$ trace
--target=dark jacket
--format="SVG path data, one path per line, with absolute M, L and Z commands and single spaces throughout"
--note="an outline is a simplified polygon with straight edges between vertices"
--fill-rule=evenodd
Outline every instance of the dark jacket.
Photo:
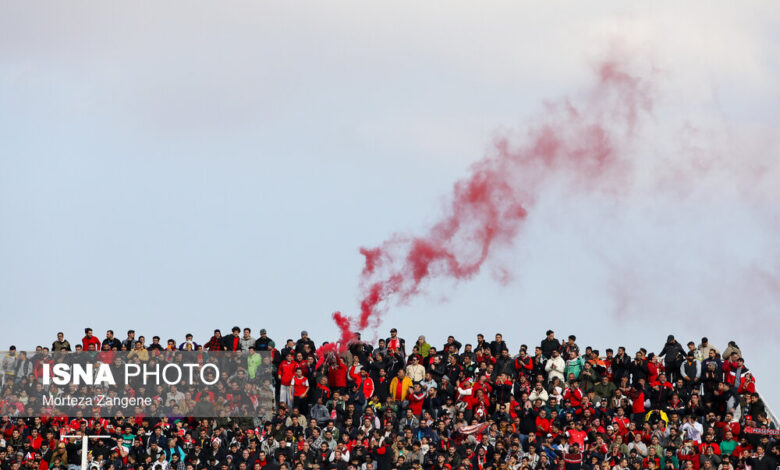
M 116 348 L 117 350 L 121 350 L 122 346 L 122 342 L 118 339 L 116 338 L 110 339 L 106 338 L 102 341 L 101 348 L 105 347 L 107 343 L 110 349 Z
M 543 357 L 547 358 L 551 357 L 553 350 L 560 350 L 561 345 L 559 339 L 555 338 L 551 340 L 547 338 L 542 340 L 540 347 L 542 351 Z
M 231 335 L 227 335 L 222 338 L 221 342 L 225 350 L 230 351 L 240 351 L 241 349 L 240 340 L 240 336 L 232 334 Z M 239 341 L 235 341 L 236 338 Z
M 630 372 L 631 358 L 626 354 L 615 356 L 612 361 L 612 367 L 613 377 L 615 381 L 619 383 L 620 379 L 629 375 Z
M 760 458 L 756 457 L 748 460 L 753 470 L 775 470 L 777 466 L 777 463 L 774 458 L 767 454 L 764 454 L 764 456 Z
M 659 355 L 660 356 L 664 357 L 664 362 L 667 367 L 674 364 L 680 364 L 685 356 L 685 352 L 679 342 L 674 340 L 671 342 L 667 342 L 664 346 Z

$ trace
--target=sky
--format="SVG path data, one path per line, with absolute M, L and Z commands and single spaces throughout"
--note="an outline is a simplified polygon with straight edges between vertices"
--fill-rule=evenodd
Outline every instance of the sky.
M 421 295 L 402 305 L 388 305 L 374 338 L 395 326 L 409 342 L 422 333 L 436 346 L 450 334 L 466 343 L 501 331 L 512 349 L 539 342 L 549 327 L 561 337 L 576 333 L 580 346 L 659 350 L 669 333 L 685 343 L 706 336 L 721 349 L 736 340 L 770 405 L 780 407 L 780 376 L 775 375 L 776 331 L 780 324 L 780 234 L 778 129 L 775 121 L 780 105 L 780 12 L 778 3 L 688 2 L 492 2 L 489 6 L 470 2 L 233 2 L 229 8 L 212 2 L 78 2 L 0 2 L 0 349 L 48 344 L 59 330 L 74 342 L 88 325 L 102 337 L 106 329 L 180 339 L 189 331 L 204 342 L 215 328 L 264 328 L 278 342 L 307 330 L 318 343 L 339 337 L 331 312 L 358 313 L 361 247 L 377 246 L 395 234 L 419 234 L 441 217 L 455 182 L 468 176 L 472 164 L 493 153 L 498 139 L 522 143 L 527 129 L 546 117 L 549 102 L 587 102 L 599 62 L 617 57 L 652 90 L 653 105 L 620 155 L 631 167 L 631 182 L 613 191 L 589 191 L 554 181 L 539 186 L 527 219 L 513 243 L 496 249 L 472 280 L 430 279 Z

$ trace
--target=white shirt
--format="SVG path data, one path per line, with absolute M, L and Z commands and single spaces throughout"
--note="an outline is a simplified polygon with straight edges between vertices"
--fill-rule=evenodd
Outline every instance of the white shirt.
M 688 438 L 696 441 L 701 444 L 701 438 L 703 434 L 703 426 L 698 422 L 694 421 L 694 423 L 687 422 L 681 426 L 681 430 L 686 434 L 687 434 Z

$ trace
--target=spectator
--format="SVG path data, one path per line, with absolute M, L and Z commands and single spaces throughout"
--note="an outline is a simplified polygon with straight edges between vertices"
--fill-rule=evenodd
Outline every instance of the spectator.
M 724 351 L 722 356 L 723 360 L 727 360 L 731 357 L 733 353 L 737 353 L 737 357 L 741 357 L 741 351 L 740 349 L 734 341 L 729 341 L 727 348 Z
M 130 390 L 108 386 L 95 391 L 112 396 L 136 394 L 153 398 L 153 406 L 124 411 L 102 410 L 93 418 L 94 409 L 75 410 L 73 417 L 54 416 L 34 417 L 40 394 L 59 390 L 45 387 L 40 379 L 44 365 L 63 360 L 64 346 L 55 352 L 39 346 L 34 353 L 10 351 L 0 361 L 5 380 L 0 422 L 0 461 L 6 470 L 63 470 L 66 465 L 78 469 L 80 445 L 75 438 L 57 445 L 62 433 L 111 435 L 117 445 L 106 446 L 97 439 L 90 441 L 90 465 L 101 470 L 161 470 L 166 464 L 178 470 L 373 470 L 374 463 L 384 470 L 547 470 L 562 468 L 592 470 L 676 470 L 743 470 L 770 469 L 780 454 L 774 420 L 755 389 L 755 379 L 734 343 L 726 363 L 721 363 L 717 350 L 704 337 L 698 349 L 694 343 L 675 370 L 666 369 L 666 360 L 680 351 L 667 340 L 661 358 L 641 347 L 632 361 L 621 347 L 603 357 L 590 346 L 581 353 L 573 334 L 562 347 L 551 332 L 531 356 L 524 344 L 512 358 L 501 335 L 489 345 L 480 334 L 474 349 L 450 336 L 439 353 L 420 336 L 408 356 L 396 331 L 375 346 L 357 337 L 342 355 L 327 347 L 315 356 L 306 331 L 279 351 L 263 329 L 257 339 L 238 336 L 239 330 L 224 339 L 217 329 L 203 351 L 188 333 L 185 343 L 167 341 L 170 351 L 163 351 L 157 335 L 147 351 L 144 337 L 129 334 L 121 349 L 132 346 L 127 360 L 154 366 L 183 355 L 172 350 L 200 350 L 194 357 L 221 365 L 222 374 L 213 386 L 166 384 Z M 104 342 L 97 359 L 122 358 L 110 351 L 115 343 Z M 240 354 L 212 354 L 227 347 Z M 705 350 L 707 357 L 699 363 L 695 356 Z M 670 371 L 680 376 L 668 382 Z
M 52 351 L 56 352 L 61 350 L 66 351 L 71 351 L 71 346 L 69 342 L 64 337 L 64 332 L 57 332 L 57 338 L 52 344 Z
M 495 336 L 495 340 L 490 343 L 491 354 L 495 357 L 499 357 L 504 350 L 508 351 L 507 345 L 503 339 L 502 334 L 498 333 Z
M 310 351 L 314 351 L 316 348 L 314 341 L 310 339 L 307 331 L 303 330 L 300 334 L 300 339 L 296 342 L 295 351 L 297 353 L 304 353 L 307 345 Z
M 549 329 L 546 333 L 546 337 L 541 343 L 541 348 L 542 356 L 546 359 L 552 357 L 553 351 L 560 351 L 561 345 L 559 341 L 554 337 L 554 331 Z
M 682 347 L 675 339 L 674 335 L 669 335 L 661 351 L 658 355 L 664 359 L 664 363 L 666 370 L 672 372 L 671 377 L 672 381 L 675 381 L 678 376 L 679 378 L 679 368 L 686 354 Z
M 390 337 L 386 339 L 385 343 L 388 350 L 391 354 L 395 354 L 397 351 L 402 357 L 406 356 L 405 349 L 405 340 L 397 336 L 397 329 L 393 327 L 390 331 Z
M 548 380 L 552 380 L 556 378 L 563 381 L 565 376 L 564 375 L 566 365 L 564 361 L 560 356 L 558 349 L 553 349 L 551 352 L 551 358 L 545 362 L 545 370 L 548 376 Z
M 254 346 L 257 340 L 251 336 L 251 328 L 243 328 L 243 335 L 239 342 L 241 351 L 248 352 L 250 347 Z
M 164 350 L 164 348 L 162 344 L 160 344 L 160 337 L 156 335 L 152 337 L 152 343 L 146 348 L 150 351 L 156 352 L 160 352 Z
M 229 351 L 241 351 L 241 339 L 240 334 L 241 330 L 238 326 L 234 326 L 231 330 L 232 334 L 222 338 L 222 346 L 224 350 Z
M 123 341 L 122 342 L 122 349 L 129 351 L 130 351 L 134 348 L 135 338 L 135 330 L 131 330 L 133 329 L 127 331 L 127 338 Z
M 110 350 L 114 350 L 118 351 L 122 349 L 122 343 L 118 339 L 114 337 L 114 333 L 113 330 L 108 330 L 106 333 L 106 338 L 102 342 L 100 349 L 105 349 L 106 347 Z
M 583 368 L 584 368 L 585 362 L 582 356 L 577 356 L 577 350 L 572 349 L 568 349 L 569 353 L 569 357 L 566 363 L 565 374 L 564 374 L 567 379 L 571 380 L 571 378 L 578 379 Z
M 419 359 L 415 356 L 411 357 L 411 362 L 406 368 L 406 374 L 410 380 L 414 383 L 418 383 L 425 379 L 425 368 L 419 364 Z
M 215 329 L 213 335 L 208 342 L 204 345 L 204 349 L 211 351 L 219 351 L 224 350 L 223 338 L 219 329 Z
M 90 328 L 85 328 L 85 335 L 82 339 L 82 346 L 85 352 L 91 350 L 97 351 L 101 349 L 101 341 L 97 338 L 93 336 L 93 330 Z
M 569 358 L 571 352 L 575 352 L 575 356 L 580 356 L 580 351 L 579 347 L 576 343 L 576 335 L 569 335 L 567 342 L 562 345 L 561 348 L 562 357 Z
M 420 335 L 415 345 L 417 348 L 418 352 L 422 357 L 424 359 L 428 357 L 431 346 L 426 341 L 426 336 Z
M 409 391 L 413 384 L 412 380 L 407 377 L 404 370 L 402 369 L 397 372 L 397 376 L 393 378 L 389 386 L 389 393 L 393 400 L 400 402 L 406 402 Z
M 272 339 L 267 336 L 267 332 L 264 328 L 259 331 L 260 335 L 255 343 L 255 351 L 272 351 L 275 347 L 275 343 Z
M 185 341 L 179 344 L 178 349 L 186 351 L 193 351 L 198 350 L 199 346 L 194 340 L 194 336 L 190 333 L 185 334 Z

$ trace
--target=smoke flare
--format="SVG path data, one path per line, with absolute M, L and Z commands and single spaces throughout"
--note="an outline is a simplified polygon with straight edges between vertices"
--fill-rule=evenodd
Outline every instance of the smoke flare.
M 447 211 L 423 236 L 395 235 L 377 247 L 359 249 L 365 260 L 360 279 L 361 296 L 359 317 L 352 319 L 337 311 L 332 315 L 341 332 L 338 344 L 327 344 L 318 351 L 321 358 L 328 352 L 342 352 L 354 337 L 354 332 L 376 327 L 392 301 L 402 305 L 421 292 L 427 280 L 436 276 L 465 281 L 477 274 L 496 247 L 510 245 L 517 237 L 528 215 L 541 184 L 560 176 L 566 177 L 566 184 L 606 188 L 619 181 L 626 162 L 620 159 L 620 150 L 632 136 L 641 112 L 652 109 L 648 83 L 628 73 L 618 60 L 608 60 L 597 66 L 596 81 L 584 104 L 578 107 L 567 99 L 545 104 L 545 112 L 517 145 L 511 145 L 508 139 L 498 140 L 495 152 L 472 165 L 469 177 L 455 183 Z

